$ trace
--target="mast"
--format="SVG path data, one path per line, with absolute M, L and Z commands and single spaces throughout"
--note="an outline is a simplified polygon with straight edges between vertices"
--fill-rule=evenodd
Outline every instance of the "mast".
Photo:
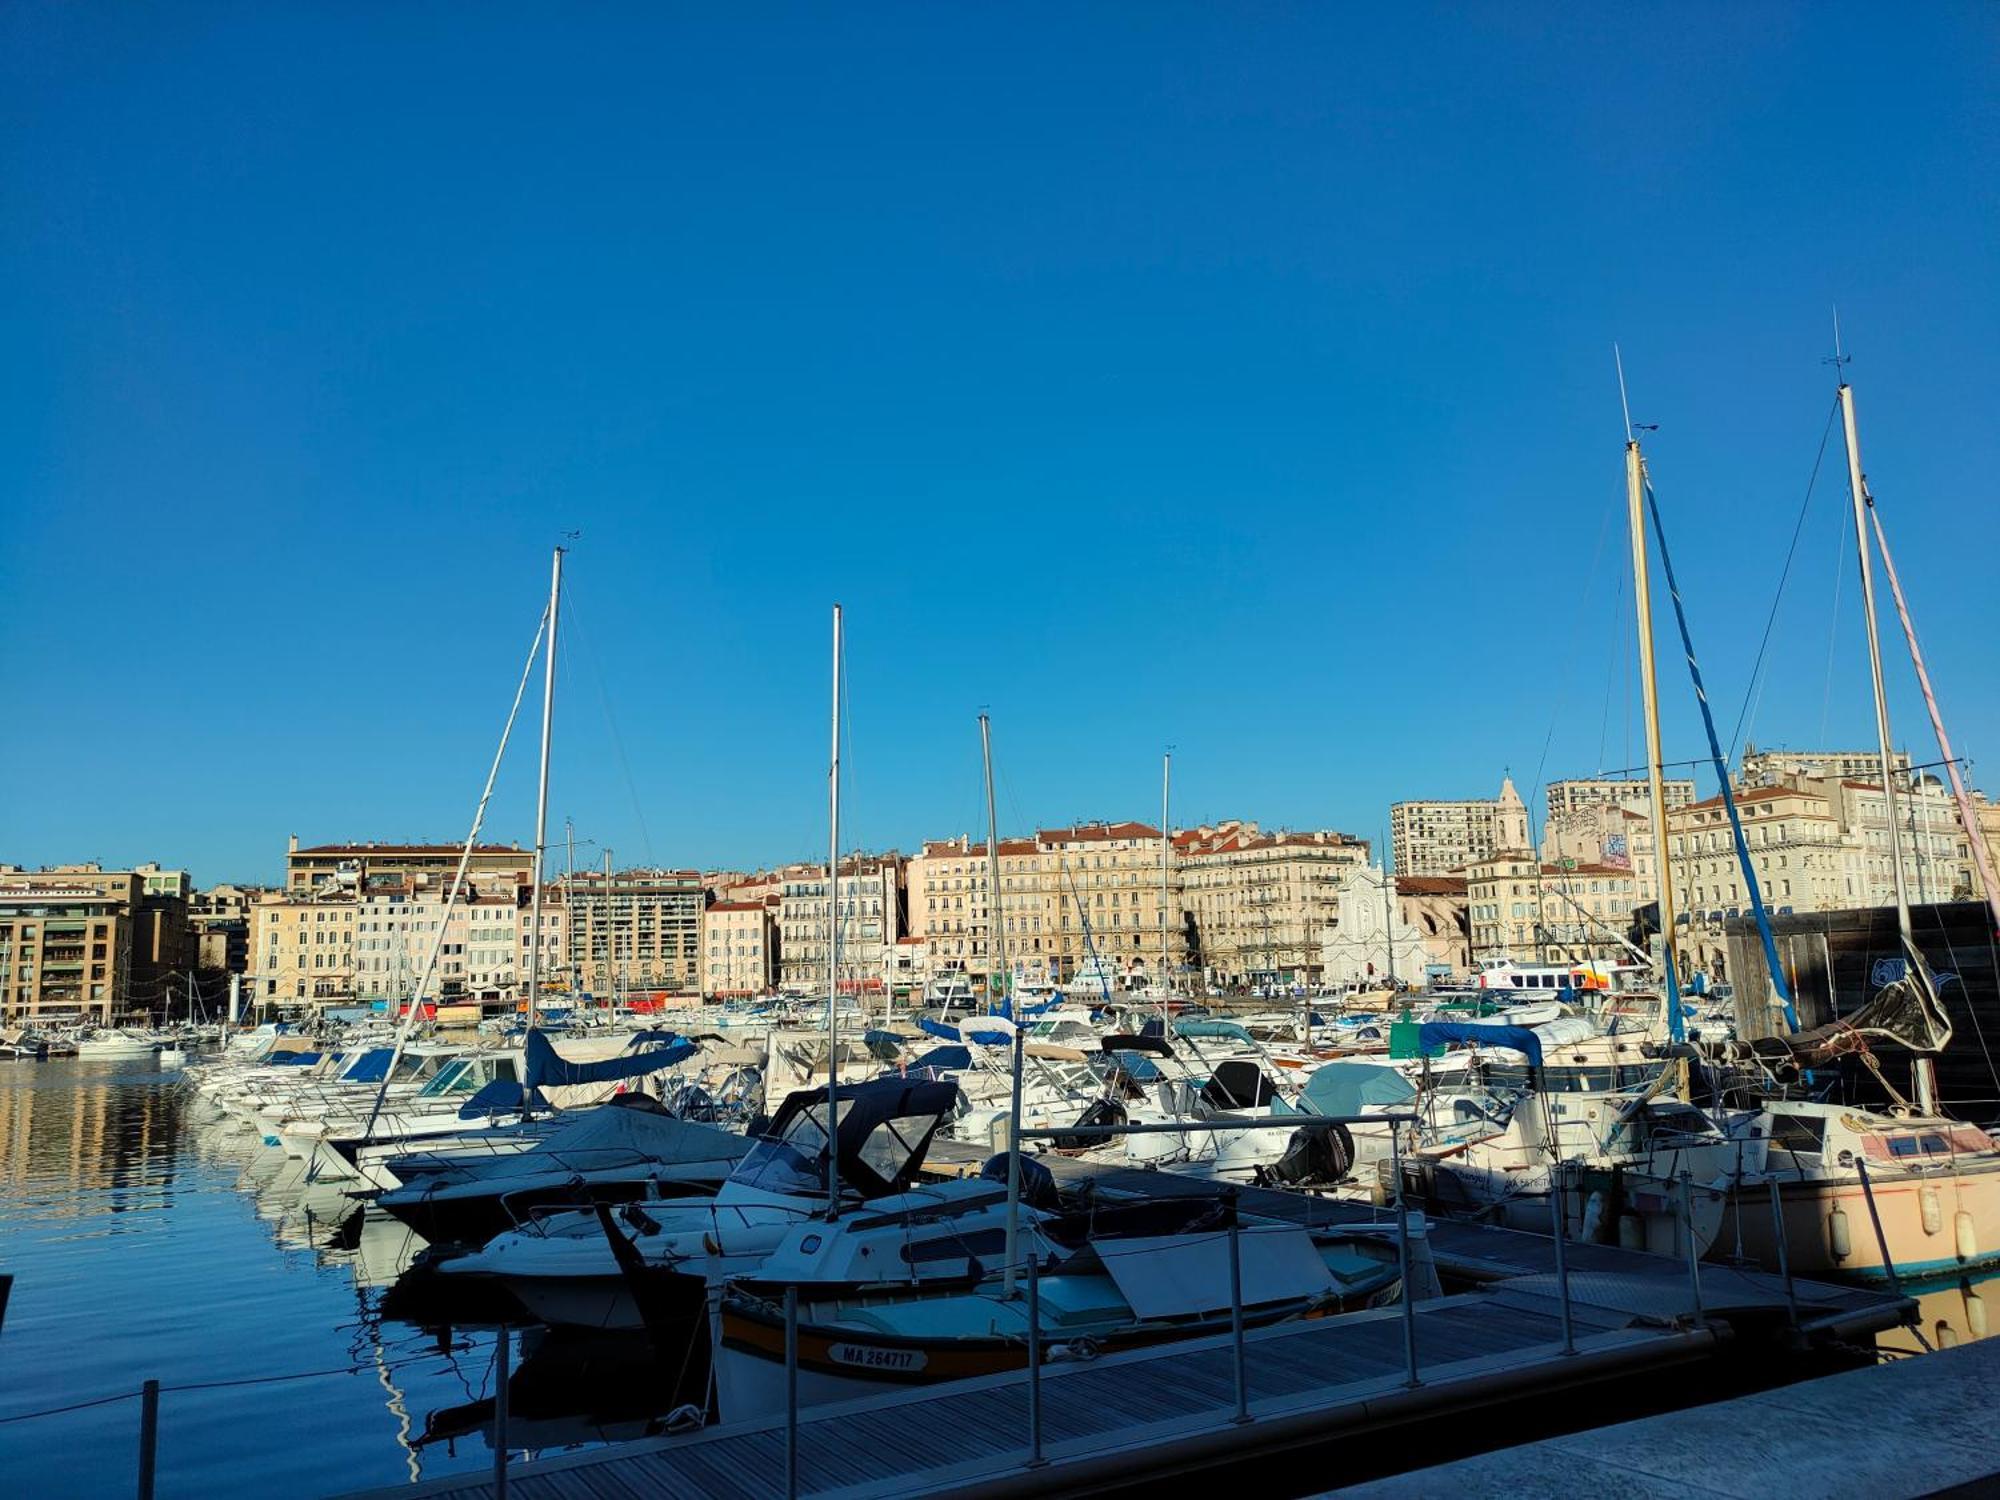
M 528 985 L 527 1028 L 532 1030 L 537 1023 L 542 942 L 543 868 L 547 808 L 562 564 L 565 549 L 559 546 L 554 549 L 546 636 L 541 733 L 534 849 L 532 864 L 531 929 L 527 977 Z
M 828 1096 L 827 1105 L 829 1221 L 837 1219 L 839 1210 L 837 1013 L 839 950 L 838 892 L 838 868 L 840 848 L 840 770 L 842 691 L 842 607 L 836 602 L 832 612 L 832 685 L 831 750 L 829 780 L 828 960 L 829 993 L 827 1011 L 828 1067 Z
M 1159 920 L 1161 1005 L 1163 1030 L 1169 1019 L 1170 970 L 1169 965 L 1169 881 L 1171 752 L 1163 755 L 1163 775 L 1160 880 L 1160 915 Z
M 1675 910 L 1669 868 L 1669 847 L 1657 689 L 1644 509 L 1645 471 L 1640 444 L 1628 436 L 1626 447 L 1626 477 L 1641 679 L 1647 745 L 1649 800 L 1655 849 L 1656 891 L 1660 919 L 1670 1039 L 1678 1042 L 1684 1038 L 1680 1003 Z
M 1876 617 L 1868 511 L 1871 504 L 1861 461 L 1855 404 L 1851 386 L 1842 379 L 1838 388 L 1848 466 L 1853 517 L 1859 553 L 1864 625 L 1868 651 L 1886 817 L 1888 843 L 1900 937 L 1907 961 L 1917 967 L 1912 979 L 1925 984 L 1921 957 L 1914 942 L 1902 856 L 1892 760 L 1892 742 Z M 1927 1115 L 1936 1113 L 1935 1076 L 1929 1057 L 1913 1056 L 1913 1071 L 1920 1110 Z
M 1009 984 L 1009 1018 L 1013 1028 L 1008 1146 L 1008 1189 L 1003 1297 L 1013 1296 L 1018 1245 L 1021 1162 L 1019 1134 L 1021 1128 L 1024 1043 L 1023 1017 L 1011 1007 L 1012 990 Z M 993 781 L 989 715 L 979 714 L 985 793 L 988 818 L 989 946 L 992 969 L 989 984 L 989 1009 L 992 990 L 1005 983 L 1007 966 L 1000 901 L 1000 863 Z
M 1385 931 L 1386 977 L 1389 990 L 1393 995 L 1397 986 L 1394 953 L 1394 878 L 1385 852 L 1383 872 L 1383 911 Z

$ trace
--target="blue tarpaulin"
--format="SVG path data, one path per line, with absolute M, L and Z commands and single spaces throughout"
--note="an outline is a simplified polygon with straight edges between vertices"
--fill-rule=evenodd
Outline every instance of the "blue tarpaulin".
M 1009 1033 L 998 1031 L 985 1031 L 974 1029 L 977 1025 L 976 1019 L 963 1028 L 946 1025 L 928 1017 L 918 1017 L 918 1026 L 927 1033 L 949 1042 L 971 1041 L 984 1045 L 1003 1045 L 1010 1040 Z
M 524 1091 L 521 1085 L 511 1079 L 493 1079 L 468 1099 L 458 1111 L 460 1119 L 471 1120 L 528 1108 L 547 1110 L 548 1106 L 538 1093 L 531 1089 Z
M 916 1070 L 931 1070 L 935 1072 L 954 1072 L 969 1069 L 971 1065 L 970 1050 L 961 1045 L 948 1045 L 934 1048 L 909 1063 L 910 1068 Z
M 1525 1027 L 1431 1021 L 1421 1023 L 1418 1029 L 1419 1048 L 1426 1053 L 1438 1045 L 1455 1042 L 1511 1048 L 1525 1054 L 1531 1067 L 1542 1067 L 1543 1057 L 1540 1038 L 1530 1029 Z
M 342 1082 L 365 1083 L 378 1082 L 387 1075 L 390 1062 L 394 1055 L 394 1048 L 382 1047 L 369 1050 L 358 1058 L 342 1075 Z
M 697 1044 L 660 1032 L 643 1033 L 637 1040 L 665 1040 L 667 1044 L 653 1050 L 590 1062 L 572 1062 L 562 1057 L 540 1030 L 530 1030 L 525 1037 L 525 1074 L 528 1087 L 556 1087 L 611 1082 L 644 1076 L 689 1058 L 699 1050 Z

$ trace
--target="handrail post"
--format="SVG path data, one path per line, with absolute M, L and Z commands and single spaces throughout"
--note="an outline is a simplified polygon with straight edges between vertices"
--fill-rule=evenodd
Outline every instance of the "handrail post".
M 156 1455 L 160 1385 L 158 1379 L 148 1379 L 143 1383 L 141 1397 L 140 1443 L 137 1493 L 140 1500 L 153 1500 L 155 1488 Z
M 1784 1281 L 1789 1321 L 1795 1329 L 1798 1323 L 1798 1307 L 1793 1279 L 1789 1263 L 1787 1231 L 1784 1220 L 1780 1186 L 1777 1176 L 1767 1176 L 1767 1180 L 1774 1224 L 1774 1240 L 1780 1273 Z
M 1551 1186 L 1550 1195 L 1554 1253 L 1563 1338 L 1563 1354 L 1567 1356 L 1576 1354 L 1566 1250 L 1566 1206 L 1565 1201 L 1567 1164 L 1558 1162 L 1550 1167 Z
M 495 1385 L 493 1415 L 493 1433 L 494 1465 L 493 1484 L 495 1500 L 507 1500 L 509 1451 L 508 1444 L 510 1364 L 511 1360 L 511 1334 L 507 1325 L 503 1322 L 499 1328 L 495 1359 Z
M 1040 1279 L 1039 1254 L 1031 1250 L 1027 1262 L 1027 1299 L 1029 1372 L 1028 1391 L 1029 1437 L 1030 1450 L 1027 1466 L 1031 1468 L 1046 1464 L 1042 1449 L 1042 1339 L 1040 1323 L 1039 1284 Z
M 1691 1173 L 1684 1171 L 1680 1177 L 1680 1197 L 1684 1230 L 1687 1237 L 1687 1254 L 1694 1318 L 1698 1322 L 1705 1318 L 1699 1268 L 1700 1251 L 1694 1226 L 1692 1183 Z
M 1230 1221 L 1228 1231 L 1228 1247 L 1234 1380 L 1236 1408 L 1233 1420 L 1238 1424 L 1249 1423 L 1247 1371 L 1244 1329 L 1245 1322 L 1241 1278 L 1240 1219 L 1233 1191 L 1230 1200 Z
M 1400 1126 L 1392 1124 L 1391 1132 L 1394 1205 L 1397 1223 L 1397 1242 L 1406 1366 L 1406 1385 L 1413 1389 L 1420 1385 L 1409 1238 L 1409 1224 L 1402 1166 Z
M 1856 1156 L 1855 1166 L 1864 1195 L 1878 1249 L 1881 1256 L 1885 1273 L 1894 1294 L 1900 1298 L 1902 1291 L 1898 1271 L 1890 1253 L 1865 1160 Z
M 799 1492 L 798 1481 L 799 1462 L 798 1447 L 798 1289 L 796 1285 L 788 1285 L 785 1292 L 784 1316 L 786 1403 L 786 1500 L 795 1500 Z

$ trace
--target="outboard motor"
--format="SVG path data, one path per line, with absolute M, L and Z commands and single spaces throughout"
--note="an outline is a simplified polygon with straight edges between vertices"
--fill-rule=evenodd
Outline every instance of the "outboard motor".
M 1075 1124 L 1081 1127 L 1127 1124 L 1129 1116 L 1122 1102 L 1106 1098 L 1096 1099 L 1086 1107 Z M 1058 1150 L 1084 1150 L 1104 1144 L 1103 1140 L 1091 1137 L 1058 1135 L 1052 1143 Z
M 1062 1205 L 1055 1178 L 1048 1168 L 1033 1157 L 1024 1153 L 1020 1159 L 1021 1200 L 1031 1207 L 1050 1213 L 1060 1213 Z M 980 1180 L 1006 1184 L 1009 1174 L 1009 1153 L 1002 1152 L 991 1157 L 982 1165 Z
M 1346 1178 L 1352 1170 L 1355 1152 L 1351 1133 L 1344 1124 L 1336 1122 L 1329 1125 L 1302 1127 L 1294 1131 L 1282 1156 L 1269 1167 L 1259 1169 L 1259 1183 L 1281 1186 L 1330 1185 Z

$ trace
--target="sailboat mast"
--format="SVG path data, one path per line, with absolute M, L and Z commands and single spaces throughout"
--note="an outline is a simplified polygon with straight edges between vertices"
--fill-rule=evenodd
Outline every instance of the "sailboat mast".
M 1661 926 L 1670 1038 L 1681 1041 L 1683 1025 L 1680 1012 L 1676 916 L 1669 866 L 1669 847 L 1658 702 L 1644 507 L 1645 473 L 1640 443 L 1627 437 L 1626 459 L 1629 523 L 1648 764 L 1649 799 L 1655 857 L 1656 894 Z
M 1902 857 L 1892 759 L 1892 742 L 1875 609 L 1872 556 L 1868 525 L 1869 497 L 1860 456 L 1856 410 L 1851 386 L 1843 380 L 1838 387 L 1848 465 L 1852 507 L 1859 552 L 1864 624 L 1869 658 L 1890 857 L 1900 939 L 1908 962 L 1921 970 L 1921 957 L 1915 945 Z M 1912 1069 L 1920 1110 L 1928 1116 L 1937 1112 L 1935 1072 L 1930 1056 L 1914 1055 Z M 1918 983 L 1928 983 L 1920 971 L 1912 976 Z
M 543 870 L 552 729 L 561 582 L 564 548 L 556 547 L 553 553 L 550 600 L 548 608 L 536 817 L 532 866 L 531 925 L 527 977 L 528 997 L 525 1025 L 532 1030 L 537 1024 L 542 945 Z
M 842 607 L 836 602 L 832 614 L 832 684 L 831 749 L 829 779 L 828 962 L 827 1042 L 828 1046 L 828 1090 L 827 1105 L 829 1221 L 839 1216 L 837 1007 L 839 958 L 838 871 L 840 848 L 840 798 L 843 629 Z
M 1851 386 L 1844 381 L 1838 387 L 1847 455 L 1853 517 L 1858 545 L 1865 634 L 1867 642 L 1893 880 L 1901 940 L 1907 948 L 1913 945 L 1912 926 L 1901 852 L 1892 756 L 1892 742 L 1875 608 L 1871 541 L 1866 514 L 1872 502 L 1868 494 L 1860 456 L 1855 404 Z
M 1169 886 L 1171 752 L 1163 755 L 1163 776 L 1160 873 L 1160 913 L 1159 917 L 1161 1005 L 1163 1028 L 1169 1017 L 1170 973 L 1169 944 Z
M 1021 1150 L 1019 1135 L 1021 1127 L 1024 1042 L 1023 1018 L 1012 1004 L 1012 986 L 1004 984 L 1008 973 L 1000 895 L 1000 861 L 993 779 L 989 715 L 979 714 L 985 795 L 988 816 L 989 942 L 989 1010 L 994 992 L 1005 985 L 1009 996 L 1009 1018 L 1013 1028 L 1008 1143 L 1008 1188 L 1003 1296 L 1013 1296 L 1016 1273 L 1021 1175 Z

